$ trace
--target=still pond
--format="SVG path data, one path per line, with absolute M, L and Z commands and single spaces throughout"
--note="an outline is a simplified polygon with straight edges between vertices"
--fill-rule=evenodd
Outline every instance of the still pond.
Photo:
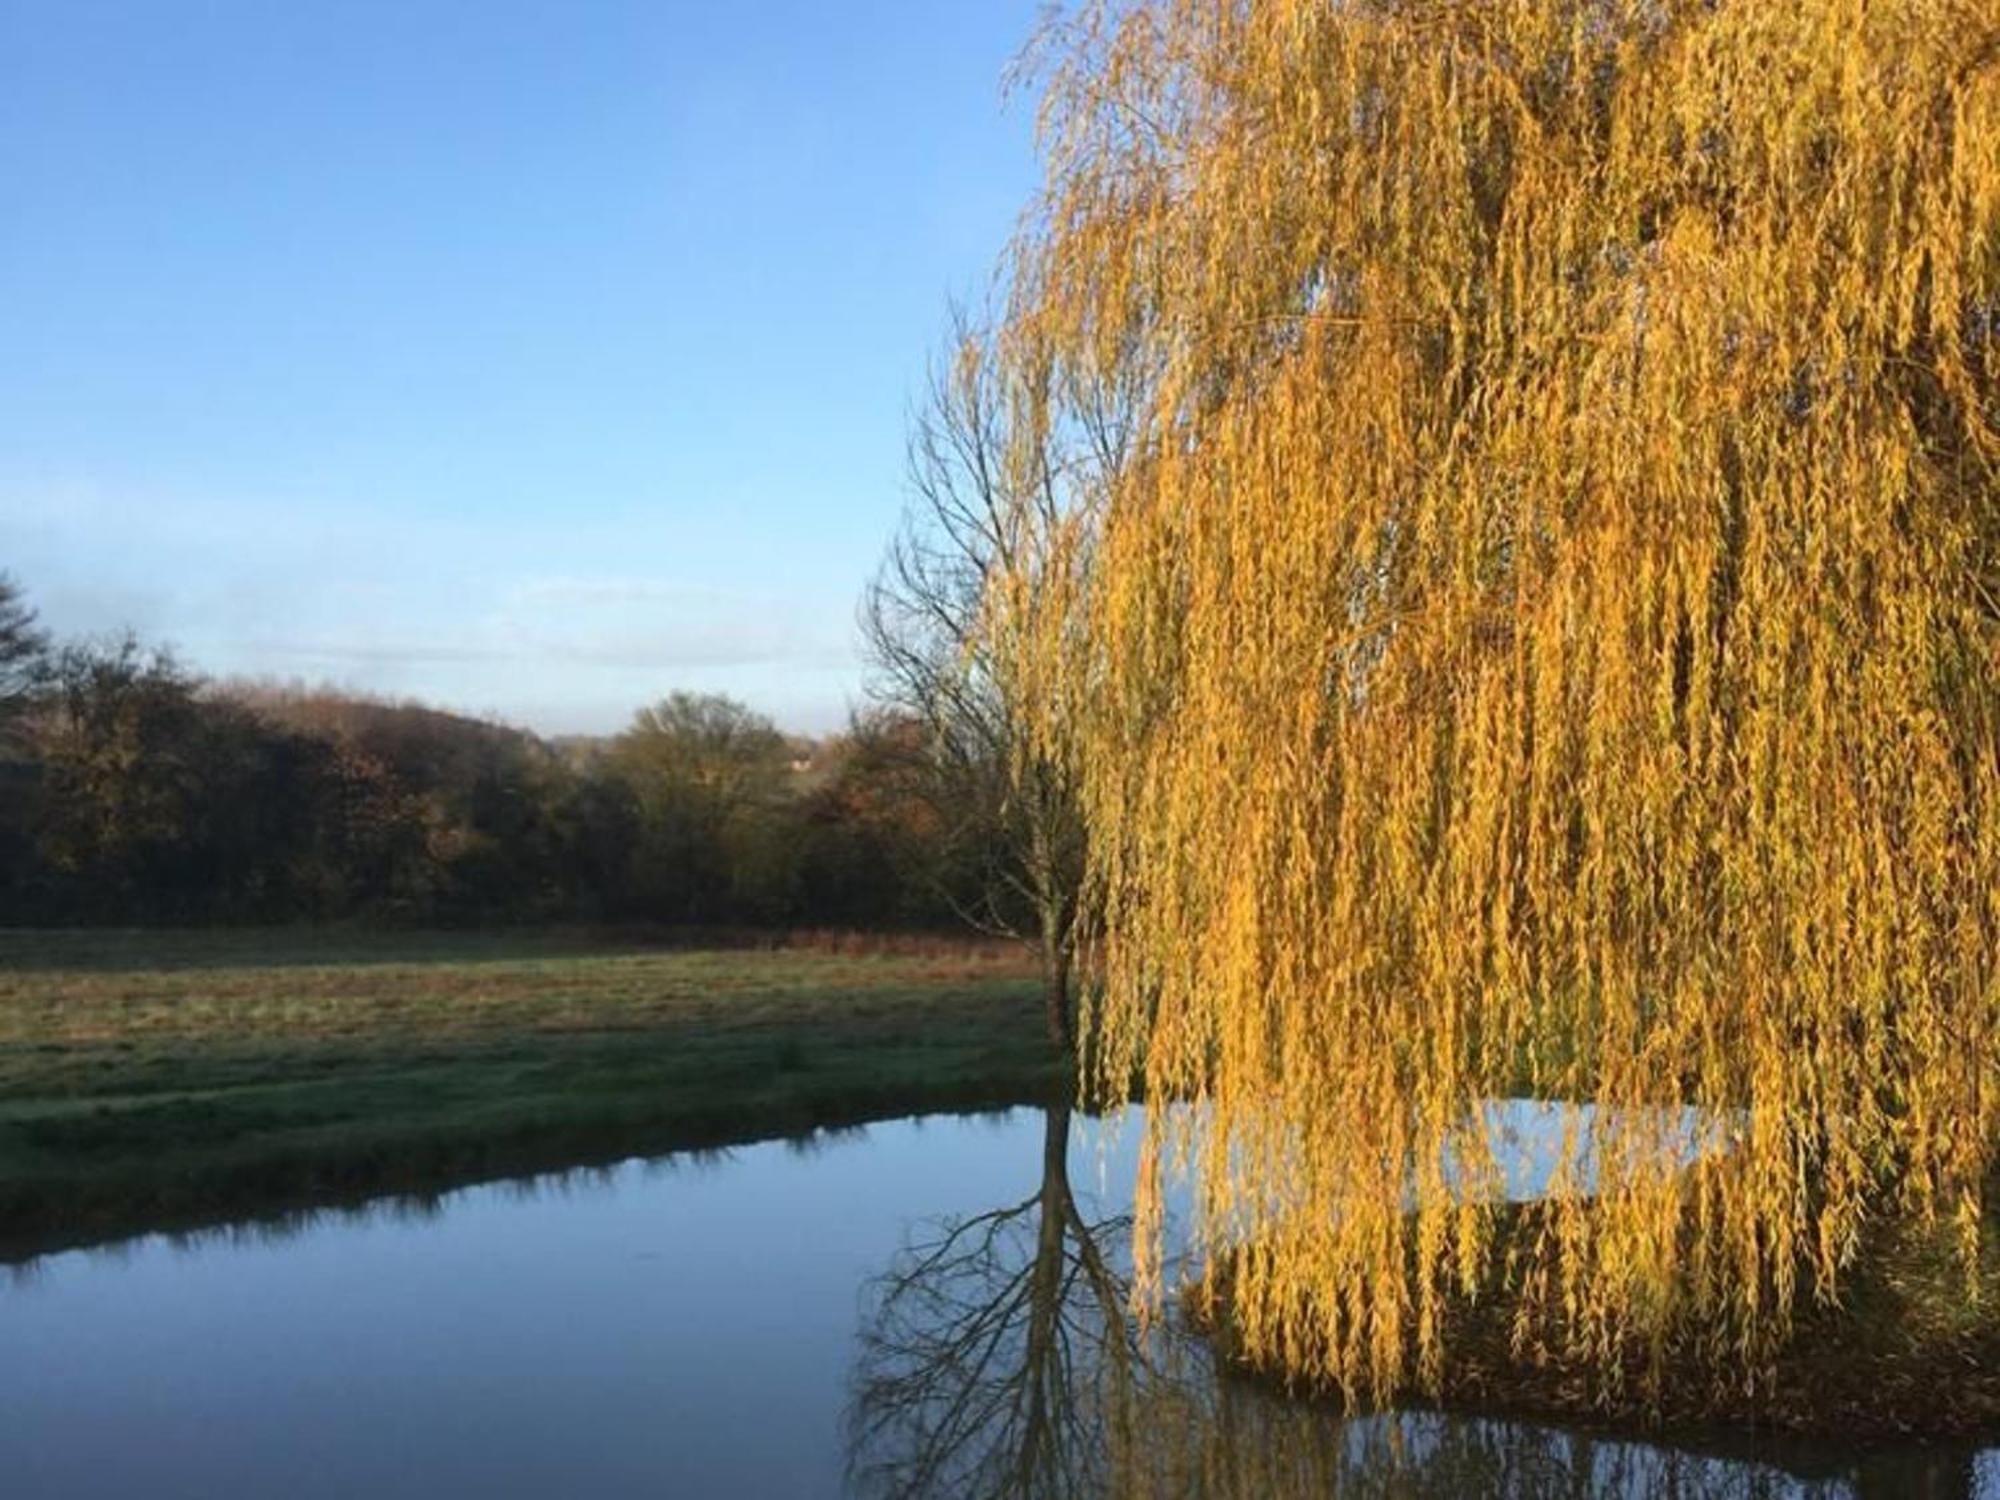
M 50 1257 L 0 1272 L 0 1495 L 11 1497 L 633 1496 L 1236 1497 L 1773 1497 L 1908 1496 L 2000 1500 L 2000 1450 L 1857 1450 L 1724 1439 L 1664 1447 L 1526 1423 L 1413 1413 L 1351 1421 L 1217 1377 L 1198 1342 L 1170 1328 L 1141 1339 L 1124 1316 L 1125 1196 L 1138 1129 L 1024 1109 L 1000 1116 L 935 1118 L 456 1192 L 439 1199 Z

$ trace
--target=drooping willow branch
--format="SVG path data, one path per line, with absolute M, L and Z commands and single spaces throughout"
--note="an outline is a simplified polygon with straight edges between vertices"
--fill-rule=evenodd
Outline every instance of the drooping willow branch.
M 1728 1380 L 1754 1379 L 1805 1298 L 1835 1299 L 1870 1226 L 1948 1220 L 1974 1254 L 2000 1111 L 2000 430 L 2000 13 L 1983 0 L 1749 2 L 1164 0 L 1090 7 L 1047 85 L 1048 188 L 1020 242 L 1002 345 L 1024 367 L 1101 380 L 1135 364 L 1152 372 L 1112 483 L 1068 532 L 1076 559 L 990 588 L 995 655 L 1075 780 L 1088 822 L 1092 930 L 1104 934 L 1090 1027 L 1103 1086 L 1131 1077 L 1207 1109 L 1155 1116 L 1155 1148 L 1188 1150 L 1210 1242 L 1231 1248 L 1233 1309 L 1252 1352 L 1365 1393 L 1439 1378 L 1454 1298 L 1511 1297 L 1523 1352 L 1589 1361 L 1607 1377 L 1684 1344 Z M 1522 1090 L 1596 1105 L 1533 1232 L 1502 1243 L 1480 1100 Z M 1632 1124 L 1686 1104 L 1727 1125 L 1728 1142 L 1690 1169 Z M 1050 407 L 1017 420 L 1058 422 L 1062 379 L 1019 383 Z

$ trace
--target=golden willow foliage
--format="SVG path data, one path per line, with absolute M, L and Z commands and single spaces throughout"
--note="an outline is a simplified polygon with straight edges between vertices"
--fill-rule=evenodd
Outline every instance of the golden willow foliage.
M 1584 1361 L 1604 1382 L 1693 1353 L 1726 1381 L 1755 1381 L 1806 1298 L 1836 1298 L 1866 1230 L 1941 1223 L 1973 1254 L 2000 1109 L 2000 541 L 1994 363 L 2000 326 L 2000 7 L 1994 0 L 1467 0 L 1167 0 L 1089 9 L 1063 31 L 1044 106 L 1050 184 L 1020 243 L 1007 341 L 1020 365 L 1105 383 L 1135 359 L 1153 369 L 1126 464 L 1076 541 L 1090 556 L 1000 595 L 995 621 L 1086 804 L 1103 982 L 1090 1017 L 1097 1081 L 1201 1100 L 1203 1111 L 1154 1113 L 1153 1159 L 1190 1165 L 1207 1245 L 1233 1247 L 1232 1309 L 1251 1353 L 1368 1396 L 1441 1379 L 1454 1298 L 1506 1298 L 1524 1357 Z M 1485 1098 L 1523 1092 L 1609 1107 L 1575 1114 L 1549 1211 L 1505 1238 Z M 1681 1171 L 1678 1105 L 1709 1110 L 1727 1144 Z

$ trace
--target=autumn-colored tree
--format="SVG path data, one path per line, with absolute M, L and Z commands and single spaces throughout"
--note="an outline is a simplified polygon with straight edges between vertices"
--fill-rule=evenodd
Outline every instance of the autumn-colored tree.
M 1189 1145 L 1205 1233 L 1231 1269 L 1232 1314 L 1249 1353 L 1364 1394 L 1440 1382 L 1455 1300 L 1509 1298 L 1522 1357 L 1582 1361 L 1607 1397 L 1678 1350 L 1738 1387 L 1765 1366 L 1804 1304 L 1835 1302 L 1871 1226 L 1945 1222 L 1975 1255 L 2000 1110 L 2000 23 L 1990 0 L 1504 0 L 1165 0 L 1086 6 L 1046 53 L 1048 187 L 1021 240 L 1004 343 L 1019 366 L 1097 377 L 1143 350 L 1159 372 L 1109 496 L 1075 539 L 1090 561 L 996 593 L 993 610 L 1044 737 L 1074 771 L 1090 833 L 1090 893 L 1105 935 L 1092 1027 L 1107 1088 L 1142 1068 L 1153 1091 L 1207 1106 L 1152 1118 L 1154 1153 Z M 1488 1097 L 1523 1090 L 1578 1103 L 1548 1204 L 1527 1219 L 1502 1214 Z M 1684 1104 L 1702 1111 L 1701 1159 L 1687 1170 Z
M 239 705 L 207 697 L 204 683 L 164 651 L 148 652 L 129 636 L 109 644 L 71 643 L 57 652 L 49 668 L 47 689 L 30 725 L 29 744 L 36 775 L 26 809 L 39 869 L 27 883 L 35 890 L 34 906 L 64 916 L 140 920 L 287 915 L 297 912 L 319 882 L 307 871 L 318 820 L 313 794 L 323 775 L 324 747 L 306 737 L 275 731 Z
M 719 921 L 783 910 L 790 876 L 786 831 L 777 815 L 786 796 L 790 750 L 767 718 L 722 695 L 677 692 L 642 710 L 609 749 L 609 764 L 629 785 L 638 807 L 641 837 L 635 856 L 639 896 L 655 919 L 674 921 Z
M 935 797 L 927 733 L 915 718 L 874 705 L 853 714 L 845 731 L 820 742 L 813 750 L 813 773 L 798 795 L 795 818 L 799 909 L 816 922 L 857 927 L 941 928 L 957 924 L 957 908 L 975 898 L 979 872 L 957 844 Z

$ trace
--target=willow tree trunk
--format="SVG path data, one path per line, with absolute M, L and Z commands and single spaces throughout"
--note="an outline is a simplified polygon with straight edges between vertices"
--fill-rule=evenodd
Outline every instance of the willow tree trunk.
M 1076 1044 L 1071 972 L 1072 964 L 1066 936 L 1051 933 L 1045 929 L 1043 941 L 1044 997 L 1046 1026 L 1052 1043 L 1066 1055 L 1073 1055 Z

